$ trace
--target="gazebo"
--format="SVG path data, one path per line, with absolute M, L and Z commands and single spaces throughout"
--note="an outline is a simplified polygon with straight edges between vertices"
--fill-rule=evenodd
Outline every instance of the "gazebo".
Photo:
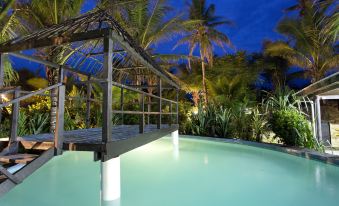
M 172 133 L 174 138 L 178 138 L 178 96 L 179 86 L 167 72 L 161 68 L 157 64 L 108 13 L 102 10 L 98 10 L 58 24 L 51 26 L 27 35 L 13 39 L 0 45 L 0 94 L 14 97 L 8 101 L 0 102 L 0 109 L 10 106 L 12 107 L 12 114 L 9 140 L 0 141 L 0 195 L 5 193 L 21 182 L 29 175 L 56 155 L 61 155 L 63 150 L 76 151 L 90 151 L 94 153 L 94 159 L 102 162 L 102 194 L 104 200 L 113 200 L 120 197 L 120 155 L 164 136 Z M 57 104 L 51 106 L 56 112 L 55 118 L 51 117 L 51 123 L 55 122 L 53 132 L 49 134 L 42 134 L 18 137 L 18 122 L 20 102 L 33 96 L 46 94 L 46 91 Z M 4 62 L 6 56 L 14 56 L 44 65 L 53 72 L 49 87 L 34 91 L 23 91 L 17 87 L 8 88 L 3 86 L 4 80 Z M 68 100 L 65 92 L 66 78 L 71 73 L 85 76 L 87 80 L 75 82 L 79 84 L 85 84 L 87 88 L 87 97 L 83 99 L 86 103 L 86 121 L 87 129 L 72 131 L 64 131 L 64 103 Z M 103 128 L 89 128 L 90 110 L 92 102 L 101 102 Z M 124 90 L 135 92 L 138 96 L 139 111 L 126 111 L 124 107 Z M 116 97 L 112 92 L 113 87 L 120 88 L 120 110 L 112 110 L 112 99 Z M 137 115 L 139 119 L 139 125 L 123 125 L 124 114 Z M 93 84 L 99 85 L 102 90 L 102 99 L 93 99 L 91 94 Z M 122 120 L 121 125 L 112 125 L 112 114 L 120 114 Z M 174 99 L 165 99 L 162 94 L 163 89 L 173 93 Z M 144 120 L 151 115 L 155 116 L 156 124 Z M 46 55 L 42 58 L 31 54 L 38 50 Z M 165 104 L 169 110 L 165 112 L 164 108 Z M 167 122 L 163 122 L 165 114 Z M 17 163 L 22 164 L 18 169 Z
M 314 126 L 314 130 L 318 140 L 324 144 L 330 146 L 339 147 L 339 138 L 332 134 L 331 136 L 329 121 L 323 121 L 322 114 L 322 110 L 324 113 L 324 109 L 321 108 L 325 108 L 323 104 L 324 101 L 329 101 L 336 102 L 336 107 L 335 105 L 332 112 L 335 114 L 338 114 L 339 119 L 339 71 L 333 74 L 317 82 L 316 82 L 301 90 L 297 93 L 298 95 L 305 96 L 309 97 L 313 102 L 312 107 L 312 115 L 315 122 Z M 339 122 L 336 122 L 337 125 Z

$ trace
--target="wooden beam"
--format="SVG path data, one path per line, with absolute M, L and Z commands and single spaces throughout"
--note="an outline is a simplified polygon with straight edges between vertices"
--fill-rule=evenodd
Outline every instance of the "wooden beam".
M 144 94 L 140 94 L 140 109 L 141 113 L 139 117 L 140 118 L 139 121 L 139 133 L 144 133 L 145 117 L 145 105 L 144 100 L 145 102 L 145 96 Z
M 176 103 L 175 101 L 164 98 L 151 94 L 135 88 L 125 85 L 115 82 L 112 82 L 113 85 L 117 87 L 126 89 L 132 91 L 136 92 L 141 94 L 142 92 L 145 96 L 154 97 L 152 98 L 160 99 L 160 98 L 165 102 L 169 102 Z
M 41 155 L 30 163 L 17 172 L 15 174 L 16 177 L 22 180 L 23 180 L 30 175 L 39 168 L 52 158 L 53 158 L 54 154 L 54 148 L 52 148 L 46 151 Z M 0 197 L 7 193 L 10 190 L 17 185 L 10 180 L 6 180 L 5 182 L 1 183 L 0 192 Z
M 19 111 L 20 106 L 20 102 L 18 101 L 12 104 L 11 126 L 10 135 L 10 144 L 16 143 L 17 142 L 18 130 Z M 20 91 L 18 87 L 14 92 L 14 98 L 12 99 L 15 99 L 19 98 L 20 94 Z
M 86 103 L 86 128 L 90 128 L 90 122 L 91 106 L 91 100 L 92 86 L 90 82 L 88 82 L 87 85 L 87 91 L 86 98 L 87 96 Z M 89 75 L 88 77 L 88 81 L 90 81 L 91 77 Z
M 107 143 L 107 142 L 112 140 L 112 70 L 113 70 L 112 66 L 112 62 L 113 54 L 112 55 L 113 47 L 113 42 L 111 38 L 111 35 L 110 35 L 104 38 L 104 67 L 103 76 L 105 80 L 106 81 L 102 84 L 103 92 L 103 123 L 102 138 L 102 142 Z
M 22 181 L 22 180 L 15 176 L 9 172 L 8 172 L 6 168 L 5 168 L 0 165 L 0 172 L 3 174 L 10 180 L 14 183 L 16 184 L 20 184 Z
M 121 87 L 120 90 L 120 111 L 124 111 L 124 88 Z M 125 114 L 121 113 L 121 123 L 123 126 L 124 122 L 124 115 Z
M 106 145 L 107 153 L 108 154 L 103 155 L 101 160 L 104 161 L 120 156 L 120 155 L 139 147 L 146 144 L 163 137 L 169 134 L 174 131 L 178 130 L 178 125 L 171 125 L 173 126 L 169 128 L 165 128 L 158 130 L 137 135 L 137 136 L 114 142 L 111 142 Z
M 179 90 L 176 90 L 176 114 L 177 112 L 176 117 L 176 124 L 179 124 Z
M 172 115 L 173 112 L 172 103 L 170 103 L 170 112 Z M 169 120 L 170 118 L 169 123 L 170 127 L 172 124 L 172 116 L 171 114 Z
M 151 88 L 156 88 L 159 86 L 155 85 L 127 85 L 131 87 L 146 89 Z M 171 87 L 162 87 L 163 90 L 170 90 L 175 89 L 177 88 Z
M 157 88 L 157 93 L 159 97 L 158 102 L 158 111 L 159 113 L 157 123 L 157 128 L 160 129 L 161 129 L 162 119 L 162 114 L 161 116 L 162 110 L 162 81 L 160 77 L 158 77 L 157 82 L 158 87 Z
M 179 86 L 166 75 L 156 68 L 136 51 L 130 43 L 125 40 L 122 36 L 114 32 L 112 34 L 113 39 L 117 41 L 121 46 L 123 48 L 130 54 L 138 61 L 140 62 L 158 76 L 159 76 L 164 79 L 170 84 L 176 88 L 179 88 Z
M 62 85 L 63 84 L 59 83 L 57 84 L 56 84 L 46 88 L 38 90 L 39 91 L 32 92 L 29 94 L 22 96 L 19 97 L 10 101 L 0 104 L 0 108 L 6 107 L 12 104 L 16 103 L 20 101 L 34 96 L 37 95 L 43 94 L 45 92 L 56 88 Z
M 175 115 L 178 113 L 174 112 L 173 113 L 167 112 L 148 112 L 144 111 L 146 112 L 138 111 L 127 111 L 113 110 L 113 113 L 116 114 L 129 114 L 140 115 L 144 113 L 144 114 L 155 115 L 160 115 L 158 114 L 167 115 Z
M 56 127 L 54 135 L 54 141 L 55 155 L 60 155 L 62 154 L 64 138 L 64 121 L 65 93 L 65 85 L 61 85 L 57 90 L 58 94 L 58 99 L 56 111 L 57 112 L 56 117 Z M 60 67 L 59 72 L 59 82 L 63 82 L 64 77 L 63 73 L 63 69 L 64 68 Z
M 92 40 L 100 38 L 102 38 L 107 35 L 109 30 L 107 29 L 98 29 L 100 30 L 96 30 L 79 33 L 75 33 L 68 36 L 61 36 L 49 38 L 41 39 L 31 39 L 24 41 L 20 42 L 20 40 L 18 43 L 6 44 L 0 47 L 0 53 L 4 53 L 21 51 L 40 48 L 52 46 L 57 46 L 69 43 L 81 41 Z
M 86 75 L 87 76 L 88 74 L 77 70 L 68 66 L 64 65 L 62 65 L 56 64 L 56 63 L 41 59 L 42 58 L 27 55 L 20 53 L 15 52 L 13 53 L 8 53 L 9 55 L 17 57 L 23 59 L 33 62 L 41 64 L 48 66 L 53 69 L 57 69 L 61 66 L 66 70 L 73 73 L 77 73 L 79 74 Z M 92 77 L 92 79 L 97 79 L 93 77 Z

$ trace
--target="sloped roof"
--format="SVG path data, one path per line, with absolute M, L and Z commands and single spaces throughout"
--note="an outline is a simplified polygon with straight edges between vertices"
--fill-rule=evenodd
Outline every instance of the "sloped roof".
M 296 93 L 299 95 L 306 96 L 325 95 L 339 95 L 339 72 L 337 72 L 327 77 L 308 86 Z
M 114 40 L 113 63 L 114 70 L 118 76 L 122 76 L 139 75 L 143 74 L 154 73 L 166 79 L 174 86 L 179 87 L 168 73 L 159 66 L 133 39 L 112 17 L 103 10 L 87 13 L 76 18 L 68 20 L 60 24 L 50 26 L 22 37 L 19 37 L 0 44 L 0 53 L 10 53 L 28 50 L 46 48 L 53 48 L 48 52 L 58 52 L 62 48 L 62 55 L 68 57 L 66 62 L 53 62 L 71 67 L 82 72 L 92 75 L 100 75 L 103 69 L 103 37 L 109 35 L 113 35 Z

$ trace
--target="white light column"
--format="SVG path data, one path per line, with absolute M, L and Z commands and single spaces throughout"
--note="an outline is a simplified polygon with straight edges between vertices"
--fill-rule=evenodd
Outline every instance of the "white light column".
M 179 135 L 178 130 L 175 131 L 171 133 L 172 142 L 174 147 L 178 147 L 179 143 Z
M 177 129 L 176 131 L 172 132 L 171 135 L 172 142 L 173 148 L 173 156 L 176 161 L 179 157 L 179 134 Z
M 101 192 L 102 200 L 105 201 L 115 201 L 120 199 L 121 193 L 121 188 L 120 183 L 121 185 L 120 178 L 120 157 L 117 157 L 101 163 Z
M 316 96 L 315 104 L 316 110 L 316 114 L 317 130 L 317 134 L 319 142 L 322 142 L 323 140 L 322 136 L 322 132 L 321 115 L 321 103 L 320 99 L 321 100 L 320 96 Z

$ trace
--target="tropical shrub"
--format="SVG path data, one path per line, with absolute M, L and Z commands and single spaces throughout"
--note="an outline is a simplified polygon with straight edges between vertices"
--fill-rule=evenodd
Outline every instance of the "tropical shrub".
M 292 110 L 280 110 L 273 112 L 272 117 L 270 120 L 271 129 L 275 134 L 282 142 L 284 144 L 288 146 L 311 147 L 313 147 L 313 140 L 314 142 L 312 131 L 309 123 L 306 119 L 301 113 L 296 110 L 290 109 Z
M 231 125 L 232 117 L 232 110 L 229 108 L 220 107 L 217 111 L 216 116 L 216 128 L 215 132 L 217 136 L 222 137 L 230 137 L 232 134 L 232 123 Z
M 48 113 L 35 113 L 29 118 L 28 125 L 29 134 L 37 134 L 44 133 L 49 131 L 49 121 L 50 117 Z
M 211 128 L 215 125 L 215 111 L 213 106 L 206 106 L 206 108 L 203 107 L 201 102 L 200 101 L 197 112 L 196 114 L 193 113 L 190 118 L 190 122 L 189 126 L 190 132 L 194 135 L 199 135 L 214 136 L 213 133 L 215 132 L 211 131 L 215 129 Z
M 250 118 L 251 125 L 250 125 L 252 133 L 252 139 L 258 142 L 261 142 L 263 138 L 263 137 L 267 135 L 269 130 L 267 121 L 267 117 L 265 114 L 261 113 L 259 107 L 255 107 L 252 112 L 251 115 L 251 120 Z

